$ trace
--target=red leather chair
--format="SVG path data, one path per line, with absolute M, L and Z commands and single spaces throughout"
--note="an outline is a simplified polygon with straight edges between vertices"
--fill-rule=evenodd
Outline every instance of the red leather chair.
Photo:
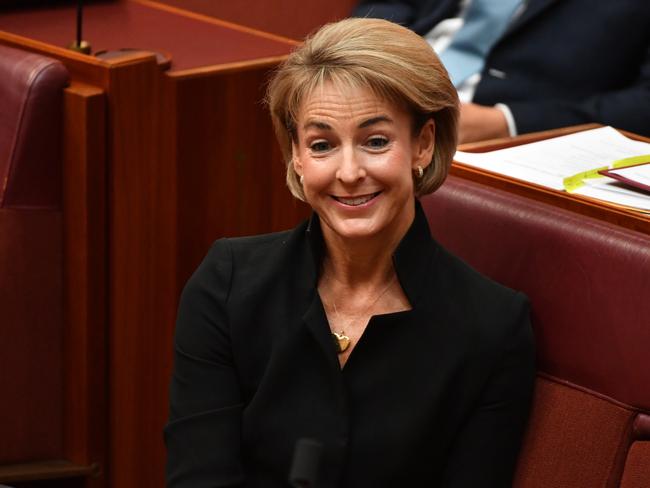
M 0 45 L 0 397 L 0 465 L 61 457 L 63 443 L 62 424 L 63 367 L 63 348 L 62 285 L 63 275 L 61 195 L 62 158 L 60 144 L 61 138 L 63 89 L 68 81 L 68 73 L 59 61 Z
M 609 487 L 637 488 L 650 486 L 650 236 L 625 229 L 462 179 L 451 177 L 438 192 L 422 200 L 434 235 L 442 244 L 479 270 L 497 281 L 526 293 L 531 300 L 533 325 L 536 338 L 539 371 L 533 408 L 514 483 L 516 488 L 586 488 Z

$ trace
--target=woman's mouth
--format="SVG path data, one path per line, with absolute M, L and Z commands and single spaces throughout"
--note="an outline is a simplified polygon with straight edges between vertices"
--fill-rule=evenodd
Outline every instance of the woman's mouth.
M 362 205 L 370 201 L 380 194 L 381 192 L 379 191 L 374 193 L 363 195 L 351 197 L 347 197 L 333 196 L 334 199 L 343 204 L 350 206 L 357 206 Z

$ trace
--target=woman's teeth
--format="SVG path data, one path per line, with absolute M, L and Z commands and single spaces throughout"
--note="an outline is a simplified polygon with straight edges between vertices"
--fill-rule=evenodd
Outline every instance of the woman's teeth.
M 375 193 L 361 196 L 348 198 L 344 197 L 333 197 L 338 201 L 346 205 L 355 206 L 361 205 L 371 200 L 378 195 L 379 192 Z

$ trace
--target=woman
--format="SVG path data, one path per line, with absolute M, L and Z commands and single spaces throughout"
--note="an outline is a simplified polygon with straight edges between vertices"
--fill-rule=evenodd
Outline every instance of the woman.
M 268 99 L 277 135 L 287 160 L 287 181 L 292 194 L 313 206 L 313 218 L 290 231 L 254 237 L 218 240 L 184 289 L 178 316 L 170 421 L 165 431 L 168 450 L 168 482 L 170 487 L 286 487 L 296 441 L 313 438 L 323 446 L 317 487 L 509 487 L 528 410 L 534 375 L 532 339 L 525 297 L 485 279 L 433 241 L 417 197 L 434 191 L 446 176 L 456 145 L 457 96 L 438 60 L 426 42 L 407 29 L 383 20 L 349 19 L 323 27 L 287 59 L 269 84 Z

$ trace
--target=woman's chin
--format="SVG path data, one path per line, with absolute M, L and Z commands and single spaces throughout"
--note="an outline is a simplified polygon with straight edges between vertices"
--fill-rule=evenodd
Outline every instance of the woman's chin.
M 382 226 L 378 225 L 374 218 L 356 217 L 358 218 L 335 219 L 325 223 L 335 237 L 348 241 L 362 241 L 373 237 L 380 233 Z

